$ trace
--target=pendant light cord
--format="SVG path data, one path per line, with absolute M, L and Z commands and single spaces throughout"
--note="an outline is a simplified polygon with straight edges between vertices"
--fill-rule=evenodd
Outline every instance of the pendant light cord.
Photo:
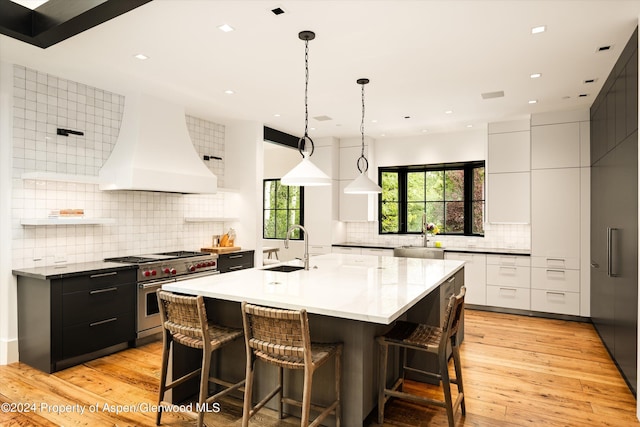
M 363 173 L 367 172 L 368 168 L 368 161 L 365 156 L 364 152 L 365 148 L 364 139 L 364 130 L 365 108 L 365 91 L 364 86 L 370 81 L 367 79 L 358 79 L 357 83 L 361 84 L 361 91 L 362 113 L 360 130 L 361 134 L 361 155 L 357 161 L 357 167 L 359 172 Z M 364 164 L 361 168 L 361 161 Z
M 308 139 L 311 146 L 311 150 L 309 154 L 309 158 L 313 154 L 314 150 L 314 144 L 312 139 L 308 134 L 308 93 L 309 71 L 308 58 L 309 50 L 309 46 L 308 48 L 310 38 L 303 36 L 302 33 L 298 36 L 305 41 L 305 93 L 304 97 L 305 111 L 305 123 L 304 136 L 299 139 L 298 145 L 298 149 L 303 158 L 305 157 L 304 151 L 306 147 L 306 143 Z

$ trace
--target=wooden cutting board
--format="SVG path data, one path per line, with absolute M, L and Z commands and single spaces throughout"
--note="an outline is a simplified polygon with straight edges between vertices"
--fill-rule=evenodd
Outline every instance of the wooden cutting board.
M 234 246 L 231 246 L 227 247 L 205 247 L 201 248 L 201 252 L 206 252 L 217 253 L 217 254 L 234 252 L 242 250 L 241 249 L 241 247 Z

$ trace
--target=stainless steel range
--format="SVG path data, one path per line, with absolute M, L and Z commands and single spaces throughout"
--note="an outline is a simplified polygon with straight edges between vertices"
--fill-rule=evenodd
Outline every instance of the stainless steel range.
M 104 261 L 134 264 L 138 265 L 137 280 L 138 287 L 137 302 L 137 339 L 139 344 L 141 339 L 152 336 L 161 332 L 161 324 L 156 292 L 164 284 L 197 277 L 218 274 L 217 265 L 218 254 L 186 251 L 174 251 L 155 254 L 109 258 Z

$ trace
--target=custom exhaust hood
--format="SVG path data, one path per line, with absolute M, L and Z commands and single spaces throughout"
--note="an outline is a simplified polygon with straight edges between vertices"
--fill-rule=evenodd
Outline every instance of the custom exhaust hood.
M 125 97 L 124 112 L 118 138 L 111 154 L 99 172 L 101 190 L 133 190 L 180 193 L 215 193 L 217 189 L 217 177 L 205 165 L 196 151 L 190 138 L 186 125 L 184 108 L 162 99 L 145 94 L 133 94 Z

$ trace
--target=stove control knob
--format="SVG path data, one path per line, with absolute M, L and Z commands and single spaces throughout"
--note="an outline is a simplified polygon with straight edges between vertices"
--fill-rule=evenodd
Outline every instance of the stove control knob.
M 190 265 L 188 268 L 188 270 L 192 272 L 196 270 L 196 267 L 194 265 Z
M 145 270 L 143 273 L 143 274 L 145 277 L 149 277 L 151 274 L 152 273 L 148 270 Z
M 155 276 L 157 275 L 157 271 L 155 270 L 151 270 L 151 276 Z
M 174 275 L 177 273 L 176 269 L 174 268 L 173 267 L 170 271 L 171 274 Z
M 170 274 L 171 272 L 172 271 L 168 268 L 166 266 L 163 270 L 163 273 L 166 274 Z

